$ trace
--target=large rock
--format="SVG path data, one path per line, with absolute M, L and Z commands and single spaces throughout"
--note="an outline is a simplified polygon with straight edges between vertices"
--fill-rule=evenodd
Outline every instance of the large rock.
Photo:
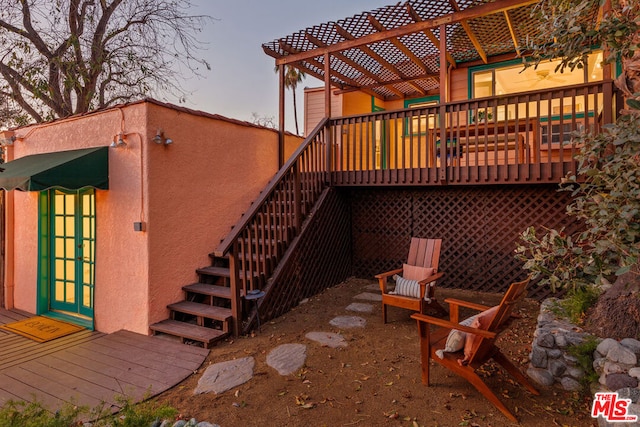
M 624 373 L 618 373 L 612 374 L 606 376 L 605 383 L 608 388 L 613 391 L 616 391 L 620 389 L 629 387 L 634 388 L 638 386 L 638 379 L 630 376 Z
M 635 366 L 637 362 L 637 358 L 634 352 L 620 344 L 610 347 L 606 356 L 608 360 L 617 363 L 624 365 Z
M 554 377 L 545 369 L 531 368 L 527 368 L 527 375 L 535 382 L 543 386 L 549 386 L 553 385 L 554 381 Z
M 618 341 L 615 340 L 611 338 L 606 338 L 597 345 L 596 352 L 599 353 L 599 357 L 606 357 L 611 348 L 619 345 Z M 593 357 L 596 358 L 598 357 Z
M 532 347 L 532 351 L 530 355 L 531 365 L 535 368 L 546 368 L 547 366 L 548 360 L 546 351 L 542 348 L 535 345 Z
M 328 322 L 333 326 L 340 328 L 354 328 L 365 327 L 366 321 L 364 318 L 356 316 L 338 316 Z
M 342 335 L 336 333 L 324 332 L 310 332 L 305 335 L 305 337 L 313 341 L 317 342 L 323 346 L 334 348 L 343 347 L 347 347 L 347 343 Z
M 196 388 L 193 394 L 199 394 L 211 392 L 218 394 L 249 381 L 253 375 L 253 370 L 255 363 L 254 357 L 247 357 L 243 358 L 217 363 L 212 365 L 207 368 L 199 380 Z
M 266 359 L 267 364 L 271 367 L 277 370 L 279 374 L 284 376 L 292 373 L 303 367 L 306 360 L 306 346 L 302 344 L 282 344 L 269 352 Z

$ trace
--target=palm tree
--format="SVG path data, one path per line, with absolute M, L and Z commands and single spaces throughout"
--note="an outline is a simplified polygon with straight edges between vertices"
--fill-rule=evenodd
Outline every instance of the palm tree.
M 291 89 L 293 94 L 293 105 L 295 126 L 296 130 L 296 134 L 300 135 L 299 131 L 297 114 L 296 91 L 297 85 L 306 77 L 305 73 L 290 65 L 286 65 L 285 68 L 284 86 L 288 89 Z M 279 67 L 277 65 L 274 72 L 279 73 Z

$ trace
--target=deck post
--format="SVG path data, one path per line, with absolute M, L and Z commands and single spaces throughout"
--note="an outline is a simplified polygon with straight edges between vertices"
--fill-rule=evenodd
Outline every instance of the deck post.
M 448 82 L 447 81 L 447 74 L 446 42 L 446 24 L 441 24 L 439 28 L 440 38 L 440 53 L 439 57 L 440 71 L 440 93 L 439 122 L 438 126 L 440 127 L 440 157 L 439 178 L 440 184 L 446 184 L 447 180 L 447 150 L 446 117 L 446 103 L 448 102 L 447 91 Z
M 280 169 L 284 164 L 285 127 L 285 65 L 282 64 L 278 66 L 279 80 L 279 124 L 278 147 L 278 169 Z
M 302 221 L 302 204 L 301 187 L 300 166 L 300 162 L 298 159 L 293 166 L 294 184 L 294 225 L 296 234 L 300 233 Z
M 325 82 L 324 93 L 325 97 L 324 102 L 324 116 L 330 119 L 332 114 L 331 109 L 331 88 L 330 75 L 331 71 L 330 60 L 331 58 L 329 53 L 324 53 L 324 84 Z M 324 130 L 325 134 L 326 154 L 325 163 L 326 161 L 326 183 L 330 185 L 331 183 L 332 161 L 332 150 L 333 143 L 332 136 L 332 126 L 331 128 L 330 120 Z
M 238 245 L 237 240 L 233 244 L 229 256 L 230 283 L 232 303 L 231 305 L 233 320 L 232 330 L 234 337 L 239 337 L 240 333 L 242 318 L 242 301 L 239 284 L 240 283 L 239 276 L 237 259 L 238 253 Z

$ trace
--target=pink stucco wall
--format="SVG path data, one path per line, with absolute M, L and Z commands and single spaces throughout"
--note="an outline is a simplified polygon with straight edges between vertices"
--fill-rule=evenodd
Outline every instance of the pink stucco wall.
M 122 329 L 148 334 L 148 324 L 167 318 L 166 304 L 182 299 L 181 287 L 196 280 L 195 269 L 210 262 L 208 256 L 277 170 L 277 132 L 155 102 L 137 102 L 122 107 L 36 126 L 15 130 L 18 138 L 11 150 L 11 158 L 40 153 L 109 145 L 115 135 L 123 131 L 127 144 L 125 148 L 109 149 L 110 189 L 96 191 L 97 227 L 95 306 L 95 328 L 106 333 Z M 37 226 L 38 212 L 37 193 L 12 191 L 13 205 L 7 204 L 7 224 L 13 223 L 13 237 L 7 244 L 6 294 L 13 298 L 7 304 L 31 312 L 36 312 L 37 272 Z M 159 127 L 175 142 L 171 146 L 156 145 L 151 140 Z M 288 136 L 287 155 L 301 140 Z M 146 232 L 134 231 L 134 222 L 145 222 Z

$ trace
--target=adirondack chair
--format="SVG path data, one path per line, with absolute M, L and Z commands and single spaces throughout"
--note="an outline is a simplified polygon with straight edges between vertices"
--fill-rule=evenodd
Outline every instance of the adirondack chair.
M 382 294 L 382 310 L 383 322 L 387 324 L 387 306 L 390 305 L 423 313 L 428 309 L 434 309 L 440 314 L 446 314 L 445 310 L 437 301 L 435 297 L 435 282 L 442 277 L 443 273 L 438 272 L 441 243 L 442 239 L 427 239 L 412 237 L 407 262 L 402 268 L 379 274 L 375 276 L 378 280 Z M 388 280 L 396 275 L 409 275 L 410 271 L 414 275 L 412 279 L 417 281 L 419 287 L 416 291 L 403 294 L 398 293 L 398 281 L 394 292 L 390 290 Z M 429 274 L 422 269 L 432 269 Z
M 420 340 L 422 382 L 429 387 L 429 372 L 430 360 L 438 363 L 467 380 L 508 418 L 517 423 L 516 418 L 481 379 L 475 371 L 491 358 L 499 364 L 521 384 L 535 395 L 540 395 L 527 378 L 500 350 L 495 344 L 496 337 L 506 328 L 515 305 L 524 298 L 529 279 L 524 281 L 511 284 L 498 306 L 492 308 L 479 304 L 467 302 L 455 299 L 445 299 L 450 308 L 450 321 L 416 313 L 411 316 L 417 320 Z M 484 319 L 477 318 L 473 325 L 478 327 L 467 326 L 458 323 L 459 307 L 463 306 L 480 311 L 488 310 Z M 449 345 L 449 332 L 453 329 L 466 333 L 464 351 L 450 352 L 444 352 L 445 346 Z M 430 332 L 430 325 L 440 327 Z

